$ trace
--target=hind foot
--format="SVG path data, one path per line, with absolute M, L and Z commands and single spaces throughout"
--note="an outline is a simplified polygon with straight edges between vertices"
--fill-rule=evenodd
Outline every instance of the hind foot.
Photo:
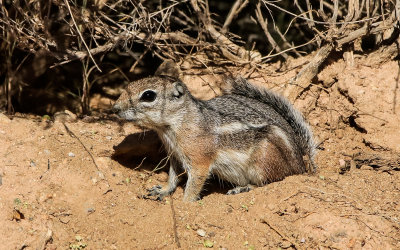
M 248 185 L 246 186 L 242 186 L 236 187 L 232 189 L 227 192 L 227 195 L 232 195 L 241 193 L 245 192 L 249 192 L 250 190 L 254 189 L 254 186 L 252 185 Z

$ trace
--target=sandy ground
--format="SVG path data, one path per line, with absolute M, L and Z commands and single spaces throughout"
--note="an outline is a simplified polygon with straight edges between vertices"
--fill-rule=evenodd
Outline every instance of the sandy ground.
M 122 125 L 111 119 L 95 116 L 75 121 L 73 116 L 65 115 L 66 127 L 57 119 L 23 114 L 10 117 L 0 113 L 0 249 L 173 249 L 177 248 L 258 249 L 318 248 L 323 249 L 400 249 L 400 92 L 396 84 L 399 68 L 397 62 L 389 61 L 375 65 L 366 58 L 356 58 L 353 65 L 341 60 L 331 63 L 322 70 L 314 86 L 296 104 L 309 120 L 321 145 L 317 158 L 318 170 L 317 174 L 293 176 L 246 193 L 230 196 L 224 195 L 230 184 L 220 185 L 218 180 L 210 180 L 202 200 L 194 203 L 183 203 L 183 190 L 181 185 L 173 195 L 160 202 L 144 198 L 147 189 L 157 184 L 165 184 L 168 176 L 163 162 L 157 165 L 160 146 L 150 135 L 142 138 L 144 147 L 131 148 L 132 152 L 122 149 L 119 156 L 111 157 L 114 153 L 113 146 L 119 145 L 127 136 L 138 130 L 129 124 Z M 273 88 L 272 83 L 285 82 L 298 71 L 300 67 L 294 67 L 285 77 L 275 72 L 264 78 L 264 84 Z M 130 160 L 125 157 L 137 154 L 151 154 L 139 167 L 140 156 Z M 368 160 L 357 161 L 360 156 Z

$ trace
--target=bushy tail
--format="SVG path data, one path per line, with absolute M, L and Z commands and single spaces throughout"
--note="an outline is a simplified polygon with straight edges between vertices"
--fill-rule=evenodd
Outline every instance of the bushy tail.
M 309 165 L 309 170 L 314 171 L 316 170 L 316 166 L 314 162 L 314 158 L 316 151 L 316 147 L 310 127 L 300 112 L 294 108 L 292 104 L 285 98 L 265 88 L 258 87 L 251 85 L 248 81 L 241 77 L 234 79 L 229 79 L 228 82 L 230 88 L 227 92 L 230 94 L 236 94 L 259 100 L 273 108 L 278 113 L 286 120 L 300 139 L 299 144 L 303 152 L 303 157 L 306 165 Z M 310 158 L 305 160 L 304 156 Z M 309 160 L 309 164 L 305 162 Z

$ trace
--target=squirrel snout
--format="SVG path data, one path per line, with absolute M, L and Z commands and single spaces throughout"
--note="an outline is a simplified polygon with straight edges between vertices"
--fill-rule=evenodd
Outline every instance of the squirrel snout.
M 117 113 L 121 111 L 121 106 L 118 104 L 114 104 L 112 108 L 111 107 L 111 111 L 114 113 Z

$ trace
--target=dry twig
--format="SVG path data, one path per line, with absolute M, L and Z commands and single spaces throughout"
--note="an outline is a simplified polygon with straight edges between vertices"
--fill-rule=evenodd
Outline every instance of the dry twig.
M 170 203 L 172 215 L 173 223 L 174 240 L 178 248 L 181 248 L 181 246 L 178 235 L 177 224 L 176 215 L 173 202 L 173 197 L 171 194 L 170 199 Z
M 68 2 L 68 0 L 64 0 L 65 3 L 67 7 L 76 30 L 79 36 L 87 51 L 90 58 L 96 67 L 100 72 L 102 72 L 101 70 L 94 59 L 91 53 L 90 54 L 90 50 L 83 37 L 76 22 L 73 14 L 71 10 L 71 8 Z
M 69 128 L 64 122 L 63 125 L 66 130 L 70 136 L 77 139 L 78 141 L 89 155 L 91 157 L 92 161 L 96 168 L 99 174 L 100 172 L 102 176 L 104 176 L 104 181 L 106 182 L 108 190 L 107 189 L 105 193 L 106 193 L 110 190 L 110 186 L 107 179 L 106 179 L 104 175 L 100 169 L 97 164 L 92 154 L 83 143 L 80 139 L 81 138 L 77 137 L 75 133 L 69 129 Z

